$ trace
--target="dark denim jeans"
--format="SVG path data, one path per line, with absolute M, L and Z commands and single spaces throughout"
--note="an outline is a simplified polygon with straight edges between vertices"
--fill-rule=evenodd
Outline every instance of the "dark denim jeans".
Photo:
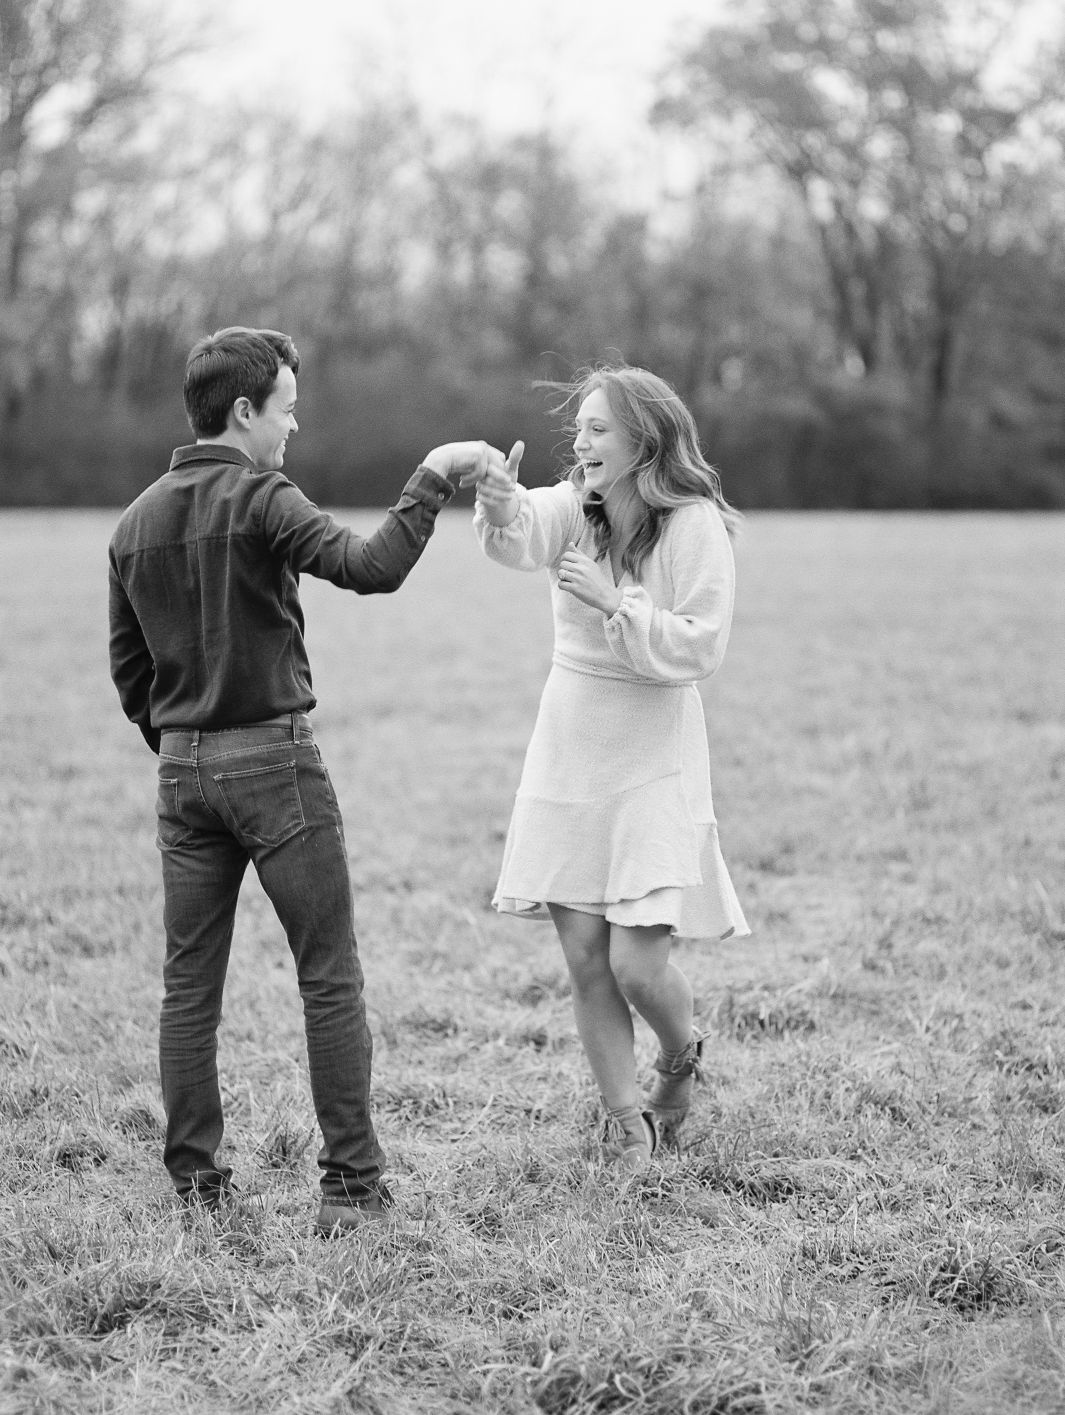
M 211 1198 L 228 1183 L 230 1171 L 215 1161 L 224 1128 L 216 1060 L 218 1027 L 239 891 L 249 859 L 284 928 L 294 960 L 303 1005 L 312 1095 L 324 1143 L 319 1155 L 322 1193 L 334 1201 L 358 1203 L 376 1191 L 383 1161 L 369 1113 L 372 1043 L 365 1015 L 362 972 L 354 932 L 351 889 L 339 806 L 305 714 L 298 713 L 269 723 L 214 731 L 163 730 L 159 763 L 158 842 L 162 856 L 166 950 L 160 1030 L 160 1067 L 167 1122 L 164 1161 L 181 1196 Z

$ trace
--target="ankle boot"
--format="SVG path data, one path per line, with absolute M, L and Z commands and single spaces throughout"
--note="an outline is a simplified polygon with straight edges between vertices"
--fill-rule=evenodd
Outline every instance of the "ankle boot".
M 658 1128 L 654 1117 L 649 1111 L 641 1111 L 638 1105 L 614 1110 L 608 1109 L 604 1129 L 604 1153 L 608 1160 L 621 1168 L 637 1172 L 646 1169 L 658 1148 Z
M 693 1030 L 692 1040 L 677 1053 L 660 1050 L 654 1064 L 656 1074 L 651 1090 L 646 1099 L 646 1105 L 658 1124 L 663 1141 L 672 1142 L 689 1109 L 694 1081 L 702 1079 L 701 1061 L 703 1037 Z

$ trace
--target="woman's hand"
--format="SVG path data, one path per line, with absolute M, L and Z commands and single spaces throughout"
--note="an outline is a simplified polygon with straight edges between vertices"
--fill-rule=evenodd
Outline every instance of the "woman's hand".
M 524 443 L 519 441 L 514 444 L 502 468 L 490 461 L 476 483 L 476 499 L 489 523 L 498 527 L 508 525 L 518 512 L 517 479 L 518 470 L 524 450 Z
M 607 574 L 602 562 L 595 561 L 571 544 L 560 558 L 558 570 L 558 580 L 560 588 L 591 607 L 598 609 L 609 617 L 617 611 L 623 599 L 622 593 Z

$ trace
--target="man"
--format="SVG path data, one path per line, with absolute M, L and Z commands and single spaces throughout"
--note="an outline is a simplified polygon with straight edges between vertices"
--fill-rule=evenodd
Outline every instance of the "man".
M 286 931 L 303 1003 L 312 1095 L 323 1138 L 318 1233 L 337 1233 L 386 1214 L 390 1201 L 369 1108 L 372 1043 L 366 1020 L 341 815 L 306 716 L 315 707 L 297 581 L 304 571 L 361 594 L 395 592 L 425 549 L 439 511 L 455 493 L 504 460 L 483 442 L 452 443 L 430 451 L 376 531 L 364 539 L 315 507 L 280 471 L 295 419 L 299 356 L 291 339 L 279 332 L 233 327 L 198 341 L 187 358 L 184 403 L 197 442 L 174 451 L 169 471 L 135 499 L 117 524 L 110 546 L 110 664 L 123 708 L 159 757 L 158 840 L 162 861 L 166 949 L 160 1029 L 160 1069 L 167 1121 L 164 1160 L 182 1203 L 216 1209 L 228 1191 L 231 1171 L 216 1161 L 224 1126 L 216 1063 L 217 1031 L 240 884 L 250 859 Z

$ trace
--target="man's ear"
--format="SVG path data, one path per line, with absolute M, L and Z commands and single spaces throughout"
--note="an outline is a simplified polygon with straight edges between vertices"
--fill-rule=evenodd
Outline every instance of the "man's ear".
M 237 398 L 231 408 L 230 415 L 238 427 L 245 429 L 249 427 L 252 410 L 252 406 L 248 397 L 242 396 Z

